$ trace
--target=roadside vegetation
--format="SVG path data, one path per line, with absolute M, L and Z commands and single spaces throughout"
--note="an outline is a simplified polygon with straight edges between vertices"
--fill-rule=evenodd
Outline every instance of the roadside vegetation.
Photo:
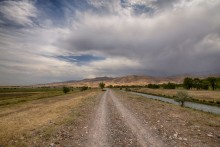
M 81 88 L 80 86 L 80 91 L 84 91 L 89 89 L 89 87 L 87 86 L 82 86 Z
M 63 91 L 65 94 L 69 92 L 70 90 L 70 88 L 64 86 L 63 89 Z
M 190 97 L 186 91 L 178 91 L 176 96 L 175 101 L 179 102 L 182 107 L 184 106 L 184 102 L 186 101 L 190 101 L 187 99 L 190 99 Z
M 99 82 L 99 87 L 103 90 L 105 87 L 105 83 L 101 82 L 100 84 Z

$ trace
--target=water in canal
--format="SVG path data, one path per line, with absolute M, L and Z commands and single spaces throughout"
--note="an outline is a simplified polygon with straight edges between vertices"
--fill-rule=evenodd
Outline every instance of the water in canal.
M 187 107 L 195 109 L 200 110 L 207 112 L 208 112 L 216 114 L 220 114 L 220 108 L 216 106 L 213 106 L 202 104 L 191 102 L 184 102 L 184 106 Z M 148 94 L 146 94 L 135 92 L 130 92 L 130 93 L 142 96 L 147 98 L 159 100 L 170 103 L 177 105 L 179 105 L 179 103 L 172 99 L 159 96 L 152 95 Z

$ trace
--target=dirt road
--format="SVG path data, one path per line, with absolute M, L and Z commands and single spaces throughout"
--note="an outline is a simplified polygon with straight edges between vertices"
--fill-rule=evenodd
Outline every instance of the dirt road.
M 170 147 L 178 146 L 185 147 L 192 146 L 201 147 L 199 146 L 210 147 L 208 146 L 218 147 L 220 143 L 220 116 L 190 109 L 146 98 L 117 90 L 108 89 L 104 92 L 99 90 L 90 90 L 57 97 L 30 101 L 31 102 L 1 108 L 0 120 L 0 146 L 40 146 L 61 147 L 66 146 L 93 147 L 126 146 L 139 147 L 172 146 Z
M 87 145 L 88 146 L 96 147 L 111 146 L 155 146 L 166 146 L 146 125 L 143 121 L 138 119 L 132 112 L 121 103 L 117 96 L 112 90 L 108 89 L 103 95 L 99 104 L 96 114 L 90 130 Z
M 104 94 L 101 99 L 99 106 L 97 110 L 95 119 L 94 120 L 93 125 L 90 131 L 91 132 L 89 138 L 89 140 L 87 146 L 95 146 L 93 147 L 100 146 L 106 146 L 108 145 L 107 140 L 107 134 L 106 136 L 107 128 L 107 103 L 106 101 L 107 97 L 107 93 L 104 93 Z

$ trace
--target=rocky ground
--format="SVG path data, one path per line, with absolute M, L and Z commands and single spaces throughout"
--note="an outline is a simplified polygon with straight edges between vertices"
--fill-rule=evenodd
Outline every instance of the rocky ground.
M 127 108 L 131 111 L 136 114 L 137 118 L 138 118 L 146 123 L 150 129 L 155 131 L 158 136 L 165 142 L 171 146 L 199 146 L 197 147 L 206 146 L 211 146 L 215 147 L 219 146 L 220 142 L 220 116 L 195 110 L 189 108 L 185 108 L 178 106 L 162 102 L 134 95 L 124 92 L 117 92 L 118 97 Z

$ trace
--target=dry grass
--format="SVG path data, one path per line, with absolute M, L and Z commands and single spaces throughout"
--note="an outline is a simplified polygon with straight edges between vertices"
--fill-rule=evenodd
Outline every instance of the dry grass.
M 61 95 L 65 94 L 61 91 L 49 91 L 45 92 L 45 91 L 43 92 L 14 92 L 0 93 L 0 106 L 5 105 L 15 104 L 25 102 L 34 100 L 39 99 L 50 97 Z
M 184 90 L 187 91 L 189 95 L 193 97 L 195 99 L 205 100 L 210 101 L 220 101 L 220 91 L 215 91 L 199 90 Z M 135 89 L 135 91 L 146 93 L 158 95 L 162 95 L 169 96 L 171 97 L 176 95 L 178 91 L 179 91 L 181 90 L 173 89 L 175 90 L 161 89 L 153 89 L 145 88 L 141 88 L 139 89 Z
M 58 96 L 53 98 L 46 98 L 19 104 L 0 107 L 0 145 L 7 145 L 8 141 L 11 140 L 17 139 L 22 136 L 28 131 L 42 127 L 45 124 L 51 121 L 62 119 L 62 116 L 70 111 L 70 108 L 73 108 L 79 104 L 84 98 L 94 96 L 101 92 L 99 91 L 94 90 L 90 90 L 88 91 L 75 93 L 62 96 Z

